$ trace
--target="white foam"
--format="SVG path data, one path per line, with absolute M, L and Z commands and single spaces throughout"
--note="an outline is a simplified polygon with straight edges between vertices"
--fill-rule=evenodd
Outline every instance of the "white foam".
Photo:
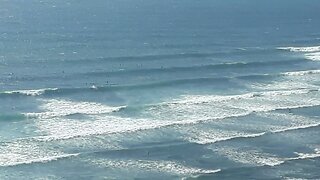
M 260 126 L 248 124 L 244 122 L 240 124 L 236 128 L 228 124 L 234 124 L 233 120 L 216 123 L 224 127 L 228 127 L 227 129 L 215 128 L 205 128 L 206 124 L 198 126 L 186 127 L 183 128 L 179 127 L 178 130 L 184 134 L 185 139 L 192 143 L 203 144 L 210 144 L 218 142 L 241 138 L 253 138 L 262 136 L 268 134 L 278 133 L 297 130 L 301 129 L 305 129 L 320 126 L 320 124 L 317 119 L 309 118 L 301 116 L 279 113 L 270 112 L 266 113 L 257 113 L 256 116 L 264 118 L 268 118 L 268 125 L 264 124 Z M 255 131 L 250 133 L 253 129 Z
M 15 166 L 25 164 L 40 163 L 44 163 L 61 159 L 76 156 L 80 154 L 67 154 L 53 150 L 47 149 L 40 145 L 33 142 L 21 141 L 17 141 L 15 142 L 2 144 L 2 146 L 0 146 L 0 167 L 13 166 Z
M 51 161 L 55 161 L 57 160 L 66 158 L 71 157 L 77 156 L 80 154 L 65 154 L 54 156 L 45 157 L 39 158 L 34 158 L 36 159 L 31 158 L 19 159 L 21 158 L 16 156 L 18 155 L 14 154 L 5 154 L 2 158 L 0 153 L 0 158 L 1 160 L 5 160 L 5 163 L 4 161 L 0 161 L 0 166 L 4 166 L 4 167 L 21 165 L 25 164 L 40 163 L 46 163 Z
M 172 161 L 163 161 L 141 160 L 113 160 L 97 159 L 90 163 L 104 167 L 111 168 L 119 168 L 128 170 L 137 169 L 144 171 L 149 171 L 156 172 L 173 174 L 180 175 L 185 175 L 204 174 L 210 174 L 219 172 L 222 170 L 218 169 L 212 170 L 196 168 L 192 167 L 185 166 L 179 163 Z
M 258 166 L 276 166 L 281 164 L 285 162 L 285 161 L 280 158 L 268 153 L 261 152 L 257 150 L 244 150 L 232 148 L 224 147 L 225 148 L 220 148 L 215 150 L 217 153 L 228 158 L 229 159 L 236 162 Z
M 288 50 L 292 52 L 316 52 L 320 51 L 320 46 L 312 46 L 308 47 L 280 47 L 276 49 L 283 50 Z
M 237 133 L 223 132 L 208 133 L 204 132 L 198 132 L 194 134 L 190 134 L 188 135 L 192 137 L 187 137 L 186 139 L 190 142 L 196 143 L 199 144 L 212 144 L 218 142 L 224 141 L 241 138 L 252 138 L 259 137 L 265 135 L 269 133 L 278 133 L 290 131 L 315 127 L 319 127 L 320 123 L 316 123 L 314 124 L 303 125 L 297 126 L 292 126 L 287 128 L 283 127 L 277 127 L 276 126 L 274 130 L 258 133 L 249 133 L 239 132 Z
M 257 149 L 238 148 L 234 147 L 219 147 L 215 148 L 212 148 L 213 151 L 234 161 L 242 163 L 247 164 L 262 166 L 277 166 L 282 164 L 288 161 L 300 160 L 305 159 L 310 159 L 319 158 L 320 156 L 320 149 L 316 148 L 315 148 L 313 153 L 300 153 L 296 152 L 294 153 L 298 156 L 294 157 L 279 157 L 273 154 L 262 152 L 261 150 Z
M 320 52 L 317 52 L 313 53 L 309 53 L 305 54 L 305 58 L 309 60 L 316 61 L 320 61 Z
M 28 117 L 31 117 L 45 119 L 70 115 L 75 114 L 101 114 L 108 113 L 120 110 L 124 106 L 120 107 L 113 107 L 97 103 L 91 102 L 76 102 L 72 101 L 55 99 L 50 99 L 52 100 L 41 100 L 43 104 L 40 107 L 40 109 L 45 112 L 27 113 L 23 114 Z
M 72 119 L 62 119 L 54 118 L 49 120 L 39 121 L 36 123 L 40 131 L 48 135 L 35 137 L 33 138 L 37 140 L 42 141 L 65 140 L 79 137 L 83 137 L 95 135 L 103 135 L 119 133 L 127 133 L 151 129 L 155 129 L 169 126 L 180 125 L 185 125 L 198 123 L 203 121 L 207 121 L 209 119 L 196 119 L 174 120 L 162 120 L 142 119 L 124 118 L 112 116 L 92 116 L 86 121 L 79 121 Z M 227 116 L 223 116 L 224 119 Z
M 312 46 L 310 47 L 282 47 L 277 49 L 282 50 L 287 50 L 293 52 L 298 52 L 305 53 L 304 55 L 307 60 L 318 61 L 320 61 L 320 46 Z
M 319 152 L 311 153 L 297 153 L 296 151 L 296 153 L 298 156 L 299 157 L 289 158 L 286 160 L 298 160 L 307 159 L 311 159 L 320 157 L 320 152 L 318 151 Z
M 314 152 L 312 153 L 302 153 L 296 152 L 294 153 L 298 156 L 296 157 L 288 158 L 284 158 L 285 161 L 290 161 L 299 160 L 310 159 L 319 158 L 320 156 L 320 149 L 314 149 Z
M 144 130 L 160 128 L 169 126 L 197 124 L 203 122 L 245 116 L 252 113 L 265 112 L 283 109 L 287 109 L 316 106 L 320 104 L 320 98 L 315 98 L 319 96 L 309 96 L 309 90 L 293 90 L 289 91 L 277 91 L 250 93 L 241 95 L 225 96 L 202 95 L 188 96 L 184 96 L 179 100 L 158 104 L 148 106 L 139 113 L 140 115 L 149 118 L 139 118 L 129 117 L 131 118 L 118 117 L 111 114 L 102 114 L 114 111 L 119 109 L 119 107 L 111 107 L 95 103 L 81 102 L 73 102 L 61 100 L 51 100 L 42 106 L 42 109 L 47 110 L 47 112 L 28 114 L 41 118 L 35 122 L 40 131 L 48 135 L 37 138 L 40 140 L 54 140 L 69 139 L 78 137 L 118 133 L 126 133 Z M 74 113 L 82 113 L 88 115 L 86 119 L 79 120 L 73 119 L 69 119 L 63 116 Z M 220 140 L 227 138 L 234 138 L 239 135 L 246 136 L 252 136 L 249 134 L 234 134 L 234 136 L 222 136 Z M 311 92 L 319 95 L 319 91 Z
M 300 76 L 309 75 L 316 74 L 320 74 L 320 70 L 305 70 L 307 71 L 302 71 L 288 72 L 282 73 L 283 75 L 292 76 Z
M 281 81 L 277 81 L 266 84 L 262 83 L 250 85 L 250 87 L 249 88 L 266 91 L 286 91 L 305 90 L 311 92 L 312 90 L 319 89 L 319 87 L 318 85 L 314 85 L 317 83 L 318 79 L 317 77 L 310 77 L 310 75 L 304 76 L 295 76 L 292 74 L 299 74 L 291 72 L 290 75 L 284 75 L 287 77 Z
M 281 109 L 297 108 L 304 107 L 314 106 L 320 104 L 320 99 L 313 98 L 307 95 L 311 92 L 319 94 L 319 93 L 307 90 L 289 90 L 287 91 L 278 91 L 262 92 L 250 93 L 241 95 L 227 96 L 188 96 L 184 97 L 182 101 L 176 101 L 175 104 L 184 104 L 180 106 L 189 107 L 187 106 L 205 107 L 209 109 L 207 110 L 213 112 L 216 108 L 219 112 L 222 111 L 229 111 L 229 113 L 232 113 L 235 111 L 245 110 L 245 112 L 264 112 Z M 303 102 L 299 99 L 304 98 Z M 198 111 L 198 114 L 201 114 L 201 111 Z M 233 112 L 230 112 L 230 109 L 233 110 Z M 223 110 L 227 108 L 229 109 Z
M 275 90 L 271 91 L 259 92 L 254 92 L 238 95 L 217 96 L 215 95 L 188 95 L 182 96 L 182 99 L 178 100 L 168 103 L 169 104 L 196 104 L 215 103 L 213 102 L 219 103 L 231 101 L 243 100 L 250 99 L 256 99 L 266 97 L 268 98 L 280 96 L 288 96 L 293 95 L 306 94 L 310 92 L 310 90 L 308 89 L 295 89 L 293 90 L 281 90 L 277 91 Z
M 300 178 L 288 177 L 284 177 L 285 180 L 305 180 L 307 179 Z
M 21 94 L 29 96 L 38 96 L 43 94 L 44 93 L 46 92 L 44 91 L 53 90 L 57 90 L 57 88 L 47 88 L 43 89 L 29 90 L 24 90 L 8 91 L 3 92 L 6 94 Z
M 230 140 L 240 138 L 250 138 L 257 137 L 261 136 L 265 134 L 265 132 L 259 133 L 255 133 L 251 134 L 242 132 L 236 132 L 218 131 L 214 131 L 206 132 L 202 131 L 198 131 L 196 132 L 188 133 L 189 138 L 188 136 L 186 139 L 190 142 L 191 142 L 204 145 L 207 144 L 212 144 L 218 142 Z
M 80 121 L 72 119 L 58 118 L 53 118 L 49 120 L 43 121 L 38 121 L 37 124 L 39 130 L 49 135 L 36 137 L 37 140 L 45 141 L 58 140 L 64 140 L 78 137 L 82 137 L 94 135 L 111 134 L 118 133 L 129 132 L 147 129 L 151 129 L 164 126 L 170 123 L 166 122 L 153 122 L 149 120 L 143 119 L 137 119 L 123 118 L 112 116 L 91 116 L 85 121 Z
M 278 157 L 275 155 L 259 151 L 260 150 L 248 150 L 232 148 L 226 147 L 222 147 L 224 148 L 215 149 L 211 149 L 221 155 L 225 156 L 231 160 L 245 164 L 255 165 L 262 166 L 277 166 L 289 161 L 319 158 L 320 156 L 320 151 L 317 149 L 315 149 L 314 153 L 301 153 L 295 152 L 296 155 L 297 153 L 297 157 Z

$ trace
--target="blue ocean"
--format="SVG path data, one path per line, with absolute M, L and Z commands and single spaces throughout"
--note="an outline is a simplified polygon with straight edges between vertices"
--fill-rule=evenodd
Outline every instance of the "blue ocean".
M 0 0 L 0 180 L 23 179 L 55 180 L 68 179 L 74 180 L 101 179 L 179 179 L 183 180 L 232 179 L 289 179 L 320 179 L 320 0 L 93 0 Z

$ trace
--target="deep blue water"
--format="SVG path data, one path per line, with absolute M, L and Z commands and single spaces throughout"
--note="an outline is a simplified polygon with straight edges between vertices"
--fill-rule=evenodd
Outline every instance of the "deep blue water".
M 320 10 L 320 2 L 316 0 L 271 0 L 265 1 L 245 0 L 69 0 L 0 0 L 0 179 L 223 179 L 320 179 Z

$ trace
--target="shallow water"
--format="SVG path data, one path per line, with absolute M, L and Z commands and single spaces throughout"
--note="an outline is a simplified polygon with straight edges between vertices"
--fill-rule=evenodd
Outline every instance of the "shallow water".
M 82 179 L 302 179 L 319 179 L 320 155 L 320 110 L 320 24 L 319 3 L 315 0 L 293 0 L 258 2 L 252 0 L 226 1 L 133 0 L 85 1 L 65 0 L 41 1 L 1 0 L 0 7 L 0 179 Z

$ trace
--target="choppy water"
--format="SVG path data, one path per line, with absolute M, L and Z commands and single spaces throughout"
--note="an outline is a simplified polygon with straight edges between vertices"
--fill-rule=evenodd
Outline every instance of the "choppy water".
M 197 179 L 320 179 L 320 31 L 320 3 L 316 0 L 299 0 L 267 1 L 241 0 L 234 1 L 202 0 L 198 1 L 190 0 L 95 0 L 89 1 L 61 0 L 44 1 L 0 0 L 0 179 Z

